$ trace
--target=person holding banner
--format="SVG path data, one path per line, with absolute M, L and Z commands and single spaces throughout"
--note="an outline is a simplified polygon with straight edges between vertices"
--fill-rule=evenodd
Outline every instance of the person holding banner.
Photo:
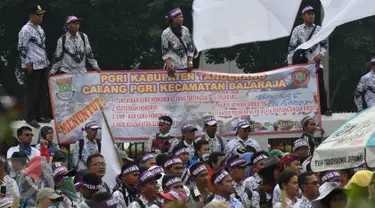
M 57 45 L 54 57 L 55 61 L 49 74 L 63 73 L 78 74 L 83 74 L 87 73 L 86 64 L 86 60 L 96 71 L 100 72 L 101 70 L 98 65 L 91 48 L 87 35 L 79 31 L 80 23 L 82 19 L 75 16 L 68 16 L 66 20 L 64 29 L 66 30 L 66 34 L 58 39 Z
M 156 154 L 165 153 L 171 153 L 172 151 L 171 145 L 174 140 L 178 140 L 176 138 L 170 135 L 170 131 L 172 124 L 173 126 L 173 121 L 171 117 L 167 116 L 163 116 L 159 118 L 159 133 L 157 133 L 151 136 L 146 144 L 145 148 L 145 152 L 152 153 L 158 153 Z
M 194 47 L 192 39 L 188 28 L 183 25 L 184 18 L 182 12 L 179 7 L 171 10 L 167 16 L 164 17 L 168 20 L 169 27 L 164 30 L 161 36 L 161 43 L 162 59 L 164 60 L 165 66 L 170 77 L 175 77 L 175 70 L 182 70 L 187 69 L 187 72 L 191 72 L 193 67 L 193 59 Z

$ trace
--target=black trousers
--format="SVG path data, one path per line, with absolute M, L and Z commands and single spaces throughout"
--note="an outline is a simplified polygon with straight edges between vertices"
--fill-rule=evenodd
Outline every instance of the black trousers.
M 324 69 L 320 68 L 318 70 L 318 80 L 319 88 L 320 100 L 320 104 L 321 112 L 323 113 L 329 108 L 327 100 L 327 95 L 324 82 L 324 75 L 323 70 Z
M 26 93 L 25 97 L 26 107 L 26 121 L 30 121 L 34 119 L 39 121 L 41 117 L 48 118 L 52 118 L 52 114 L 50 102 L 49 98 L 48 81 L 47 69 L 42 69 L 40 70 L 34 70 L 32 73 L 28 74 L 25 87 L 26 87 Z

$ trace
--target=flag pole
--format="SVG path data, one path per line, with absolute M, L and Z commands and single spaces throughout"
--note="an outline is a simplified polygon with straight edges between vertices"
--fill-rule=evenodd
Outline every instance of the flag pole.
M 115 145 L 116 144 L 114 138 L 110 127 L 106 116 L 103 110 L 103 108 L 104 107 L 100 106 L 100 109 L 105 122 L 107 128 L 111 138 L 112 142 L 112 143 L 115 147 L 116 151 L 116 154 L 120 163 L 121 167 L 123 166 L 123 163 L 120 157 L 118 149 Z

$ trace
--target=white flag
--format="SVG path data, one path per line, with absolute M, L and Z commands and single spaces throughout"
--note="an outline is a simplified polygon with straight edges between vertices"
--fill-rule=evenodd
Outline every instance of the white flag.
M 301 1 L 302 0 L 213 0 L 194 0 L 193 7 L 193 35 L 194 43 L 198 51 L 214 48 L 218 48 L 227 47 L 239 44 L 260 41 L 272 40 L 290 35 Z
M 322 5 L 324 10 L 324 18 L 320 32 L 314 36 L 308 41 L 297 48 L 298 49 L 307 49 L 313 46 L 328 37 L 334 30 L 337 26 L 353 21 L 361 19 L 367 17 L 375 15 L 375 0 L 321 0 Z
M 106 164 L 106 173 L 103 179 L 108 185 L 108 186 L 113 188 L 116 184 L 116 177 L 120 174 L 121 170 L 121 166 L 119 160 L 116 148 L 111 139 L 109 131 L 103 118 L 102 118 L 101 122 L 102 126 L 102 133 L 101 140 L 102 144 L 101 149 L 101 153 L 104 157 Z

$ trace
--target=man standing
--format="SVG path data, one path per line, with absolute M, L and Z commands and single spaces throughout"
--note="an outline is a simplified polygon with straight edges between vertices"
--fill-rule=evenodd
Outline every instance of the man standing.
M 184 125 L 183 125 L 181 130 L 182 132 L 182 141 L 175 139 L 172 142 L 171 149 L 173 150 L 175 146 L 179 144 L 180 143 L 184 144 L 189 150 L 189 159 L 190 161 L 193 157 L 195 153 L 194 142 L 196 138 L 195 135 L 198 129 L 192 124 L 186 124 Z
M 236 134 L 237 138 L 236 139 L 232 139 L 231 141 L 227 143 L 225 152 L 230 156 L 234 154 L 238 154 L 237 151 L 240 147 L 245 148 L 246 146 L 250 146 L 256 149 L 256 151 L 261 151 L 261 149 L 258 142 L 250 138 L 248 138 L 249 136 L 249 132 L 251 131 L 250 124 L 247 120 L 240 120 L 237 126 Z
M 173 124 L 173 121 L 171 117 L 167 116 L 163 116 L 159 118 L 159 133 L 153 134 L 153 135 L 149 137 L 148 141 L 146 144 L 145 148 L 145 152 L 151 153 L 149 152 L 151 152 L 159 154 L 162 153 L 169 153 L 173 152 L 171 147 L 173 142 L 177 140 L 178 141 L 176 138 L 170 135 L 170 130 Z
M 310 208 L 313 206 L 312 205 L 311 201 L 315 199 L 319 196 L 319 181 L 315 175 L 313 173 L 309 172 L 304 172 L 306 173 L 303 173 L 299 176 L 298 181 L 299 186 L 302 191 L 302 196 L 293 207 L 298 208 Z
M 211 152 L 224 152 L 227 141 L 220 136 L 218 136 L 216 135 L 217 131 L 217 121 L 215 117 L 213 116 L 205 116 L 204 119 L 204 126 L 205 134 L 203 135 L 195 141 L 197 142 L 200 140 L 207 140 L 209 143 Z
M 357 87 L 354 100 L 357 107 L 358 111 L 359 112 L 367 108 L 367 107 L 371 107 L 375 105 L 375 57 L 373 58 L 372 58 L 368 64 L 371 68 L 370 72 L 369 72 L 363 76 L 361 78 L 357 86 Z
M 88 157 L 87 162 L 87 171 L 93 173 L 94 173 L 102 180 L 102 179 L 105 175 L 106 171 L 106 164 L 103 156 L 100 153 L 96 153 Z M 112 190 L 113 189 L 109 187 L 106 182 L 102 181 L 102 188 L 101 187 L 100 191 L 108 192 L 111 192 Z
M 87 134 L 85 138 L 78 141 L 75 144 L 73 152 L 73 165 L 76 167 L 77 171 L 87 169 L 86 161 L 90 155 L 100 152 L 100 148 L 101 144 L 99 140 L 97 142 L 95 139 L 97 135 L 97 132 L 100 128 L 96 123 L 95 121 L 89 121 L 89 122 L 85 124 L 85 126 L 84 130 L 85 130 Z
M 302 44 L 308 41 L 312 36 L 316 34 L 321 30 L 320 26 L 314 24 L 315 16 L 315 9 L 310 6 L 306 6 L 302 11 L 302 16 L 304 23 L 298 26 L 293 30 L 290 41 L 288 49 L 288 57 L 287 55 L 288 64 L 297 64 L 293 62 L 293 56 L 298 55 L 295 53 L 295 49 Z M 327 40 L 323 40 L 306 51 L 304 58 L 306 62 L 316 62 L 318 70 L 317 71 L 319 81 L 320 107 L 321 113 L 327 116 L 331 116 L 332 112 L 329 108 L 327 102 L 327 97 L 324 83 L 323 72 L 323 64 L 322 62 L 325 54 L 328 48 Z
M 25 153 L 27 156 L 29 161 L 30 160 L 34 157 L 40 155 L 40 151 L 30 145 L 33 137 L 32 130 L 30 127 L 26 126 L 23 126 L 18 129 L 17 130 L 17 135 L 19 143 L 19 145 L 10 148 L 7 153 L 7 159 L 10 159 L 14 152 L 18 152 Z
M 39 128 L 40 126 L 37 122 L 48 122 L 51 120 L 45 119 L 52 117 L 49 101 L 47 96 L 48 92 L 47 69 L 49 65 L 49 62 L 47 58 L 45 41 L 46 37 L 44 31 L 40 25 L 43 20 L 43 14 L 46 12 L 38 5 L 32 5 L 29 9 L 29 22 L 25 25 L 24 25 L 19 33 L 18 47 L 19 53 L 20 51 L 21 68 L 27 71 L 26 88 L 26 121 L 31 127 Z M 43 111 L 45 115 L 42 115 Z
M 99 72 L 101 71 L 94 57 L 89 40 L 86 34 L 79 32 L 80 23 L 82 19 L 75 16 L 68 16 L 66 20 L 65 27 L 67 33 L 60 37 L 57 43 L 57 47 L 54 56 L 55 62 L 53 65 L 50 74 L 60 73 L 83 74 L 87 73 L 86 64 L 86 60 L 95 70 Z

